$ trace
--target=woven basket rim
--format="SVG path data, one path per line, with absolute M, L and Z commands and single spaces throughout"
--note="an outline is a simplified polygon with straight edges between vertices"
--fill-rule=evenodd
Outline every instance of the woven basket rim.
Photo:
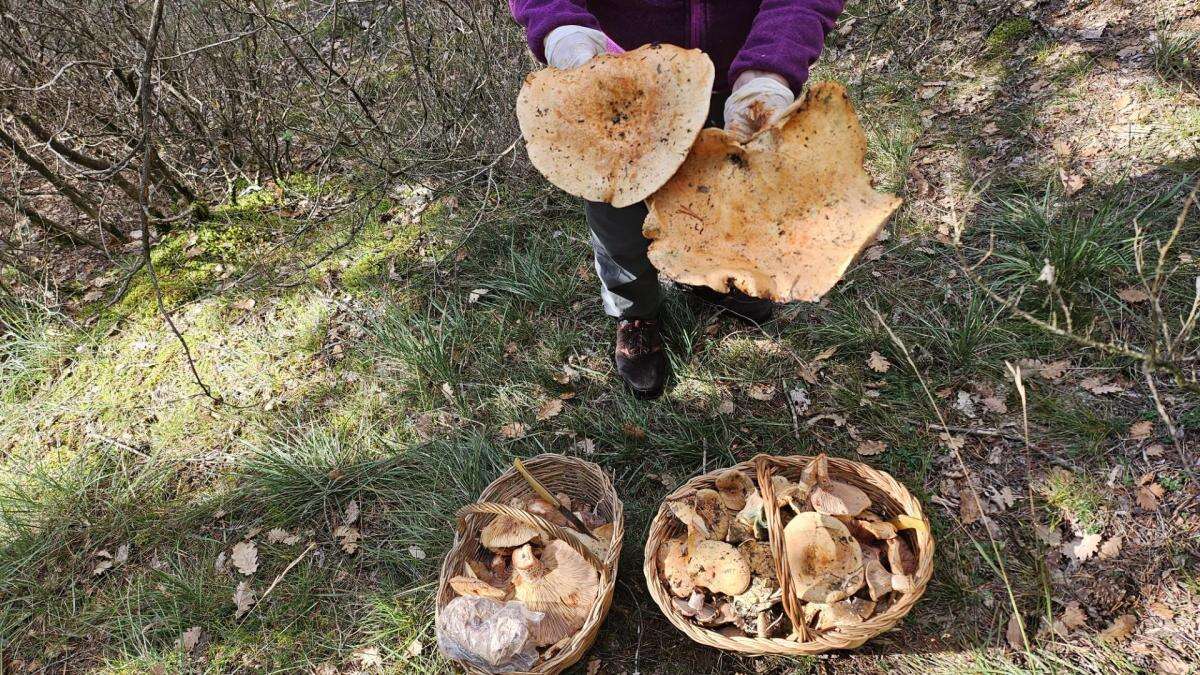
M 566 469 L 576 480 L 581 477 L 601 494 L 612 512 L 613 530 L 609 548 L 598 567 L 599 583 L 596 600 L 584 624 L 569 644 L 550 659 L 539 660 L 530 671 L 515 672 L 511 675 L 546 675 L 558 673 L 579 661 L 593 644 L 611 606 L 624 536 L 624 507 L 607 473 L 598 464 L 574 457 L 553 453 L 545 453 L 522 460 L 527 470 L 545 484 L 547 472 Z M 457 513 L 455 540 L 442 562 L 435 601 L 435 616 L 439 615 L 447 603 L 457 595 L 449 588 L 449 581 L 465 563 L 469 553 L 467 549 L 482 527 L 499 513 L 521 519 L 526 523 L 549 533 L 556 532 L 573 538 L 566 541 L 578 550 L 582 545 L 568 529 L 559 528 L 539 517 L 494 501 L 495 496 L 511 484 L 518 485 L 531 496 L 536 496 L 515 469 L 510 467 L 485 488 L 475 502 L 467 505 Z M 487 674 L 468 663 L 455 662 L 457 666 L 470 673 Z M 473 512 L 472 506 L 488 505 L 487 513 Z M 590 553 L 584 556 L 594 563 L 596 559 Z
M 695 624 L 675 610 L 672 601 L 673 597 L 658 573 L 657 555 L 659 547 L 675 532 L 683 529 L 668 507 L 668 502 L 688 496 L 705 487 L 711 487 L 717 476 L 732 467 L 751 477 L 757 487 L 757 462 L 765 460 L 786 470 L 778 471 L 793 477 L 815 456 L 800 455 L 784 456 L 759 455 L 752 459 L 693 477 L 664 498 L 651 523 L 645 546 L 643 570 L 649 592 L 657 605 L 672 624 L 695 642 L 720 649 L 750 654 L 803 655 L 817 654 L 836 649 L 855 648 L 898 624 L 923 594 L 932 575 L 934 544 L 927 516 L 919 503 L 904 486 L 887 473 L 861 462 L 828 456 L 830 475 L 870 488 L 887 496 L 893 511 L 918 518 L 924 523 L 924 530 L 913 530 L 918 560 L 917 569 L 913 576 L 915 590 L 903 594 L 885 611 L 859 624 L 838 627 L 815 635 L 809 641 L 799 642 L 783 638 L 727 637 L 714 630 Z

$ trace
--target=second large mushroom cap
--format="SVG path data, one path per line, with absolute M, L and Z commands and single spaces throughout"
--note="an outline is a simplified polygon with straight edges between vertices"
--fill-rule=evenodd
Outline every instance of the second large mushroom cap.
M 513 552 L 514 577 L 514 597 L 522 602 L 531 610 L 545 613 L 545 618 L 533 629 L 533 637 L 539 646 L 551 645 L 575 633 L 581 628 L 597 597 L 599 581 L 597 571 L 577 552 L 564 541 L 555 539 L 547 544 L 539 559 L 528 545 Z
M 803 512 L 793 517 L 784 529 L 784 544 L 791 579 L 796 595 L 809 602 L 832 603 L 851 595 L 861 587 L 864 581 L 861 548 L 844 524 L 835 518 L 815 512 Z

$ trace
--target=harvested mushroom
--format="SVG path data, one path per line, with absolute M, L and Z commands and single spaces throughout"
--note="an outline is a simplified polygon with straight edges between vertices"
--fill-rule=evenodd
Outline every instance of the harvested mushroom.
M 496 600 L 505 600 L 508 596 L 508 591 L 502 588 L 498 588 L 480 579 L 467 576 L 456 576 L 449 579 L 449 584 L 456 593 L 461 596 L 477 596 L 489 598 Z
M 897 536 L 896 530 L 890 523 L 884 522 L 877 522 L 859 519 L 855 521 L 855 524 L 870 534 L 874 539 L 881 540 L 891 539 Z
M 862 623 L 864 618 L 850 600 L 840 600 L 829 604 L 815 603 L 810 603 L 805 606 L 806 618 L 815 613 L 817 619 L 814 627 L 818 630 L 826 630 L 842 626 Z
M 764 507 L 762 495 L 755 489 L 748 496 L 743 507 L 733 518 L 730 522 L 726 538 L 729 543 L 737 544 L 747 540 L 757 539 L 760 528 L 765 529 Z
M 916 571 L 917 560 L 909 544 L 900 536 L 887 540 L 887 551 L 890 570 L 895 574 L 912 574 Z
M 750 540 L 740 543 L 738 549 L 750 566 L 752 573 L 758 577 L 762 577 L 774 582 L 777 576 L 774 558 L 768 542 Z
M 897 531 L 909 529 L 915 529 L 920 530 L 927 529 L 923 520 L 904 514 L 900 514 L 888 521 L 893 527 Z
M 694 584 L 687 571 L 688 555 L 688 548 L 686 540 L 682 538 L 666 540 L 659 548 L 657 554 L 657 562 L 659 571 L 672 594 L 678 597 L 688 597 L 694 589 Z
M 711 538 L 717 540 L 724 540 L 728 531 L 730 514 L 725 510 L 721 496 L 717 491 L 709 489 L 701 489 L 695 493 L 693 505 L 695 510 L 705 523 Z
M 613 523 L 607 523 L 605 524 L 593 529 L 592 532 L 597 538 L 607 542 L 611 542 L 613 531 Z
M 696 48 L 690 50 L 666 44 L 653 44 L 618 55 L 601 55 L 590 60 L 585 66 L 567 70 L 548 68 L 527 76 L 517 99 L 517 116 L 531 162 L 554 185 L 575 196 L 623 207 L 641 202 L 664 184 L 684 161 L 707 116 L 715 68 L 708 56 Z
M 513 552 L 514 582 L 514 597 L 524 603 L 529 610 L 545 613 L 545 617 L 533 630 L 533 637 L 538 646 L 551 645 L 576 632 L 581 628 L 596 599 L 599 583 L 597 571 L 564 541 L 555 539 L 547 544 L 539 559 L 528 544 Z
M 784 544 L 793 585 L 797 596 L 809 602 L 831 603 L 851 595 L 863 585 L 862 551 L 859 545 L 850 534 L 845 525 L 833 517 L 813 512 L 803 512 L 794 517 L 784 529 Z
M 527 544 L 540 537 L 540 532 L 532 527 L 507 516 L 499 515 L 492 519 L 480 532 L 480 540 L 483 546 L 493 551 L 516 548 Z
M 861 489 L 843 482 L 833 480 L 828 477 L 828 458 L 823 452 L 812 461 L 816 464 L 816 484 L 809 496 L 810 503 L 816 512 L 834 516 L 857 516 L 871 505 L 870 499 Z
M 816 83 L 774 123 L 744 143 L 721 129 L 702 130 L 681 168 L 651 198 L 642 233 L 652 241 L 648 253 L 651 263 L 665 276 L 682 283 L 708 286 L 724 293 L 733 286 L 750 295 L 782 301 L 817 301 L 840 279 L 861 250 L 872 241 L 901 200 L 895 196 L 876 192 L 864 167 L 866 137 L 843 87 L 833 82 Z
M 748 623 L 760 613 L 772 607 L 781 600 L 781 594 L 776 584 L 762 577 L 753 577 L 749 586 L 744 592 L 733 596 L 730 601 L 734 612 L 746 622 Z
M 699 541 L 710 536 L 709 526 L 693 505 L 684 500 L 668 502 L 668 506 L 672 512 L 687 528 L 687 539 L 689 551 Z
M 870 598 L 877 601 L 893 590 L 892 581 L 893 575 L 885 569 L 880 560 L 878 552 L 871 546 L 862 546 L 865 581 L 867 585 Z
M 539 516 L 552 523 L 561 527 L 567 526 L 568 522 L 565 516 L 549 502 L 539 498 L 529 499 L 524 508 L 524 509 L 531 514 Z
M 554 496 L 559 502 L 563 507 L 569 510 L 572 508 L 573 502 L 572 498 L 564 492 L 557 492 Z
M 772 489 L 777 503 L 789 505 L 798 512 L 807 510 L 806 500 L 809 494 L 809 488 L 801 483 L 793 483 L 785 477 L 777 475 L 771 478 Z
M 724 542 L 712 540 L 707 540 L 699 543 L 688 560 L 687 571 L 695 586 L 707 589 L 714 593 L 723 593 L 729 595 L 736 595 L 745 591 L 751 583 L 751 574 L 749 565 L 743 556 L 732 546 Z
M 714 482 L 716 489 L 725 508 L 736 513 L 745 507 L 748 495 L 755 490 L 753 483 L 744 473 L 736 469 L 728 469 L 717 476 Z

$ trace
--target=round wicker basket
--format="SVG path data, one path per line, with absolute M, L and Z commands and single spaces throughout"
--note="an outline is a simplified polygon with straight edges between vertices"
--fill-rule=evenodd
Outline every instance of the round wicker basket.
M 863 489 L 872 500 L 872 510 L 887 519 L 902 514 L 918 519 L 924 526 L 900 532 L 918 557 L 913 590 L 899 596 L 889 608 L 859 624 L 843 626 L 818 633 L 807 627 L 801 619 L 801 602 L 791 593 L 783 593 L 783 607 L 796 632 L 788 638 L 729 637 L 694 623 L 675 609 L 671 594 L 659 574 L 657 551 L 664 542 L 685 533 L 685 528 L 673 515 L 666 503 L 691 496 L 702 489 L 715 487 L 715 479 L 725 468 L 694 478 L 666 497 L 651 525 L 644 553 L 644 572 L 650 594 L 661 610 L 676 627 L 697 643 L 725 650 L 754 655 L 811 655 L 837 649 L 853 649 L 895 626 L 910 610 L 923 593 L 931 576 L 934 546 L 927 520 L 919 503 L 906 488 L 889 475 L 859 462 L 829 457 L 829 477 Z M 779 506 L 770 488 L 772 475 L 782 475 L 794 481 L 813 457 L 803 456 L 780 457 L 761 455 L 733 467 L 755 478 L 764 499 L 771 547 L 782 588 L 790 588 L 786 557 L 783 552 Z
M 623 507 L 608 476 L 597 464 L 557 454 L 543 454 L 523 462 L 526 468 L 551 493 L 560 492 L 594 507 L 595 513 L 613 524 L 611 544 L 602 561 L 571 532 L 527 511 L 508 506 L 509 499 L 535 495 L 521 476 L 511 468 L 486 487 L 476 503 L 464 507 L 458 511 L 455 542 L 445 557 L 440 572 L 436 609 L 438 613 L 457 595 L 449 585 L 449 578 L 465 573 L 467 560 L 478 559 L 486 553 L 479 540 L 479 531 L 497 515 L 504 515 L 539 529 L 550 537 L 563 540 L 598 569 L 599 587 L 596 601 L 580 630 L 569 643 L 551 658 L 539 661 L 528 674 L 557 674 L 580 660 L 595 640 L 612 602 L 624 531 Z M 487 673 L 465 663 L 458 663 L 469 673 Z

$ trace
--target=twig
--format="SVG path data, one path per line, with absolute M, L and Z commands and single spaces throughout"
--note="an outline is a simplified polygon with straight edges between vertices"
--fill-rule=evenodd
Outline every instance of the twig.
M 1015 441 L 1023 441 L 1022 437 L 1018 435 L 1005 432 L 997 429 L 983 428 L 973 428 L 953 426 L 947 426 L 940 424 L 926 423 L 926 427 L 931 430 L 943 431 L 947 432 L 986 437 L 997 437 Z
M 142 130 L 141 143 L 143 154 L 139 174 L 139 187 L 138 191 L 139 205 L 138 213 L 142 231 L 142 260 L 148 272 L 158 311 L 180 344 L 193 379 L 205 395 L 216 404 L 221 400 L 213 394 L 198 372 L 189 347 L 165 306 L 150 248 L 151 226 L 149 214 L 149 189 L 153 150 L 151 145 L 153 118 L 151 110 L 151 72 L 155 62 L 155 52 L 162 22 L 164 0 L 155 0 L 152 12 L 152 19 L 146 42 L 145 58 L 141 68 L 138 102 Z
M 306 555 L 316 547 L 316 542 L 313 541 L 294 559 L 285 568 L 272 582 L 264 592 L 263 594 L 245 614 L 240 621 L 243 621 L 258 607 L 263 604 L 266 599 L 273 590 L 290 570 L 294 568 Z

